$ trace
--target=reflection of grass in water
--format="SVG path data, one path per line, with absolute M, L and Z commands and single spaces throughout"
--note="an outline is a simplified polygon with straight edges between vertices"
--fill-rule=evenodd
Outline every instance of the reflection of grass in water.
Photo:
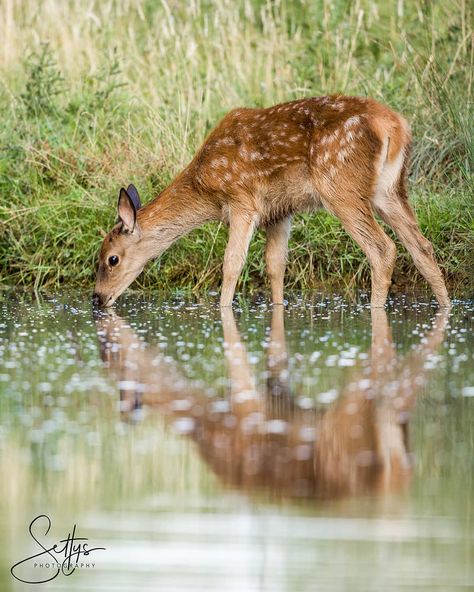
M 425 396 L 420 397 L 412 417 L 410 427 L 410 436 L 411 448 L 414 453 L 414 473 L 411 485 L 410 505 L 415 516 L 428 517 L 432 525 L 441 523 L 444 530 L 457 532 L 457 540 L 449 538 L 444 542 L 441 562 L 448 566 L 456 566 L 452 573 L 452 581 L 463 580 L 469 585 L 472 581 L 472 560 L 474 545 L 474 523 L 472 509 L 474 485 L 474 400 L 460 397 L 454 398 L 446 393 L 453 389 L 444 384 L 437 384 L 433 382 Z M 422 556 L 424 548 L 429 555 L 433 556 L 435 545 L 428 539 L 417 546 L 417 555 Z M 458 384 L 466 383 L 467 375 L 464 380 L 459 376 Z M 474 383 L 474 376 L 471 372 L 470 380 Z
M 419 399 L 411 424 L 412 431 L 411 446 L 415 453 L 415 478 L 412 484 L 417 511 L 424 514 L 450 515 L 454 507 L 457 515 L 461 520 L 466 536 L 473 541 L 474 523 L 472 513 L 472 493 L 474 489 L 474 401 L 470 398 L 459 397 L 455 399 L 446 392 L 446 385 L 438 385 L 436 390 Z M 466 382 L 460 379 L 461 384 Z
M 1 344 L 14 344 L 5 357 L 1 373 L 7 373 L 12 379 L 0 382 L 0 422 L 5 430 L 0 455 L 0 471 L 5 483 L 3 500 L 9 511 L 3 522 L 9 534 L 20 532 L 29 515 L 49 511 L 66 518 L 77 512 L 97 509 L 132 506 L 146 498 L 163 494 L 167 500 L 171 494 L 176 505 L 184 504 L 188 496 L 196 498 L 215 489 L 214 480 L 188 441 L 180 438 L 164 428 L 162 419 L 157 413 L 134 425 L 122 422 L 118 411 L 119 395 L 117 385 L 104 376 L 99 354 L 96 332 L 88 305 L 74 309 L 74 314 L 49 302 L 34 305 L 20 298 L 5 316 L 7 326 L 1 330 Z
M 69 2 L 41 3 L 41 10 L 33 10 L 30 0 L 0 5 L 4 44 L 0 53 L 2 122 L 0 134 L 0 191 L 7 197 L 1 205 L 0 264 L 4 281 L 45 286 L 91 283 L 98 244 L 98 225 L 110 227 L 118 186 L 135 181 L 146 200 L 160 190 L 189 159 L 210 129 L 226 111 L 237 105 L 267 105 L 291 98 L 338 91 L 375 96 L 404 112 L 413 122 L 415 140 L 413 174 L 416 184 L 416 207 L 423 229 L 434 244 L 445 272 L 459 289 L 473 284 L 469 254 L 473 249 L 472 190 L 472 6 L 468 3 L 393 3 L 335 0 L 305 4 L 292 2 L 272 3 L 174 3 L 172 12 L 166 3 L 123 3 L 110 12 L 108 3 L 99 3 L 88 11 Z M 330 280 L 346 286 L 368 280 L 368 267 L 361 253 L 331 217 L 298 217 L 291 245 L 288 286 L 303 287 Z M 218 285 L 226 233 L 211 224 L 184 239 L 140 280 L 140 285 L 167 288 Z M 261 286 L 263 239 L 256 238 L 242 283 Z M 404 253 L 398 263 L 399 281 L 406 275 L 411 282 L 416 276 L 409 258 Z
M 200 508 L 205 506 L 218 490 L 215 478 L 200 458 L 191 442 L 176 435 L 169 429 L 165 430 L 162 419 L 155 414 L 141 423 L 117 427 L 119 420 L 114 404 L 112 409 L 96 409 L 87 425 L 79 426 L 73 422 L 64 424 L 53 434 L 45 434 L 45 443 L 31 444 L 28 431 L 18 425 L 7 432 L 6 439 L 0 451 L 0 472 L 4 485 L 2 489 L 2 507 L 9 510 L 0 512 L 0 539 L 3 548 L 1 569 L 8 579 L 10 562 L 19 558 L 24 549 L 21 545 L 22 540 L 31 545 L 26 529 L 32 518 L 44 512 L 52 518 L 55 533 L 66 533 L 75 522 L 84 536 L 84 517 L 98 511 L 119 511 L 110 520 L 120 520 L 120 512 L 139 511 L 150 513 L 157 511 L 179 511 L 191 504 Z M 90 435 L 93 430 L 99 435 L 98 445 L 90 445 Z M 61 470 L 54 470 L 53 465 L 62 466 Z M 3 585 L 1 590 L 9 590 L 9 586 Z M 81 396 L 83 406 L 88 404 Z
M 10 520 L 22 521 L 11 525 L 13 531 L 20 529 L 29 514 L 36 511 L 57 514 L 61 516 L 74 516 L 74 511 L 79 512 L 119 508 L 124 510 L 134 508 L 142 502 L 149 504 L 149 498 L 163 496 L 163 502 L 178 507 L 186 505 L 186 499 L 196 500 L 215 493 L 215 481 L 189 441 L 164 428 L 162 419 L 155 412 L 143 421 L 133 425 L 119 424 L 118 413 L 100 413 L 78 431 L 76 423 L 66 423 L 53 434 L 45 434 L 43 443 L 31 443 L 28 433 L 18 427 L 11 430 L 0 457 L 0 474 L 9 476 L 9 483 L 4 489 L 4 502 L 10 510 Z

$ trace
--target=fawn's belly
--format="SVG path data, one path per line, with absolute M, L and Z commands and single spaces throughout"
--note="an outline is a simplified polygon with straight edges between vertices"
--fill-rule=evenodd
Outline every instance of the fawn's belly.
M 311 178 L 306 168 L 302 166 L 297 168 L 293 165 L 292 170 L 285 171 L 271 182 L 264 189 L 258 200 L 259 226 L 265 226 L 274 223 L 284 218 L 299 213 L 317 210 L 322 207 L 322 202 L 320 196 L 315 187 L 314 181 Z
M 273 176 L 264 183 L 253 187 L 251 191 L 239 193 L 231 196 L 223 194 L 220 209 L 220 220 L 226 224 L 231 223 L 232 211 L 244 211 L 251 216 L 255 216 L 258 227 L 264 227 L 276 223 L 290 216 L 303 212 L 313 211 L 322 207 L 321 198 L 310 175 L 307 167 L 293 165 L 286 170 L 282 170 L 278 175 Z

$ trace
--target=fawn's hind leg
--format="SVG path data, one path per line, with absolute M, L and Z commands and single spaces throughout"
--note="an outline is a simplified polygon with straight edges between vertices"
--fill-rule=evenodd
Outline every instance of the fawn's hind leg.
M 283 304 L 283 297 L 284 277 L 287 259 L 288 245 L 291 223 L 291 218 L 287 217 L 280 221 L 266 227 L 266 233 L 267 237 L 265 254 L 266 260 L 267 272 L 271 286 L 272 300 L 273 304 Z
M 394 243 L 387 235 L 375 219 L 369 201 L 352 195 L 345 200 L 339 200 L 326 206 L 328 210 L 335 214 L 341 221 L 345 229 L 361 248 L 369 260 L 371 271 L 371 282 L 372 286 L 371 307 L 383 307 L 386 301 L 396 258 L 396 248 Z
M 411 255 L 417 268 L 430 285 L 438 301 L 441 306 L 450 306 L 450 301 L 443 277 L 435 259 L 432 244 L 422 235 L 414 213 L 403 190 L 398 189 L 391 192 L 387 192 L 385 196 L 379 196 L 374 205 L 378 214 L 396 233 L 399 238 Z

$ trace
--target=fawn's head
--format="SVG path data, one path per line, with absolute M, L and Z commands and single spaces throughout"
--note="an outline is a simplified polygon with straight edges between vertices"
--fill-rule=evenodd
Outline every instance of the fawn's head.
M 134 186 L 130 185 L 126 190 L 122 188 L 119 193 L 118 208 L 118 218 L 116 224 L 109 233 L 105 235 L 99 255 L 98 267 L 95 288 L 93 296 L 93 303 L 105 307 L 111 306 L 116 300 L 141 272 L 148 259 L 144 250 L 139 248 L 139 244 L 142 238 L 140 229 L 137 223 L 137 213 L 141 206 L 138 192 Z

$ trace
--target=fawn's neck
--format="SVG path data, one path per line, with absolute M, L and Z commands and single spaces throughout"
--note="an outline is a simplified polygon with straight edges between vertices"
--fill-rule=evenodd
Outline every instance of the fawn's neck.
M 194 188 L 189 175 L 185 170 L 159 195 L 145 206 L 138 212 L 138 223 L 144 239 L 150 251 L 150 258 L 155 258 L 159 256 L 174 242 L 179 238 L 208 221 L 219 218 L 219 212 L 216 205 L 202 195 Z

